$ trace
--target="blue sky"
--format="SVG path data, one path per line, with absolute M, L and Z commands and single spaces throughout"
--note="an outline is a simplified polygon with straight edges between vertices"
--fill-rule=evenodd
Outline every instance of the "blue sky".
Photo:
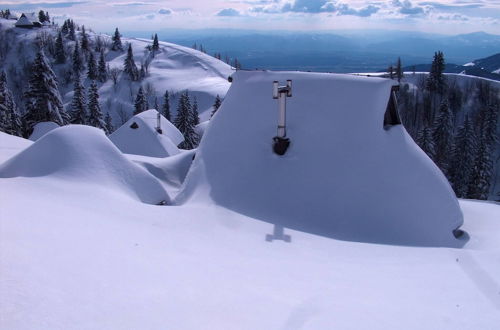
M 166 28 L 199 29 L 206 28 L 223 28 L 273 30 L 319 30 L 364 29 L 410 30 L 450 34 L 484 31 L 500 35 L 500 0 L 483 1 L 465 0 L 419 1 L 402 0 L 378 1 L 362 0 L 358 1 L 316 0 L 150 0 L 143 1 L 95 0 L 64 1 L 60 0 L 28 1 L 8 1 L 0 0 L 0 8 L 10 8 L 15 11 L 36 11 L 43 8 L 59 19 L 70 17 L 82 24 L 88 25 L 101 32 L 109 32 L 116 26 L 123 30 L 156 31 Z

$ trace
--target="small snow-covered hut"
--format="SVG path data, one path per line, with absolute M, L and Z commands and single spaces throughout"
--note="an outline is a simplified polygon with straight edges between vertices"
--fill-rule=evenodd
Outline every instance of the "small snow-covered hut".
M 154 109 L 150 109 L 134 116 L 109 136 L 110 140 L 124 153 L 140 155 L 152 157 L 166 157 L 175 155 L 180 152 L 177 146 L 184 141 L 184 137 L 180 131 L 162 115 L 159 116 L 160 121 L 158 123 L 158 111 Z
M 23 13 L 19 19 L 15 24 L 16 27 L 23 28 L 27 28 L 31 29 L 34 28 L 34 25 L 32 21 Z
M 233 76 L 233 81 L 222 105 L 213 118 L 198 148 L 195 159 L 176 203 L 214 203 L 248 216 L 280 226 L 338 239 L 363 242 L 424 246 L 460 246 L 465 241 L 457 238 L 462 233 L 458 228 L 463 224 L 463 217 L 458 201 L 446 178 L 432 161 L 414 142 L 400 122 L 394 97 L 394 80 L 322 73 L 237 71 Z M 278 119 L 278 100 L 273 98 L 273 81 L 283 84 L 292 79 L 293 92 L 286 102 L 286 135 L 291 144 L 283 157 L 273 152 L 273 138 L 276 134 Z

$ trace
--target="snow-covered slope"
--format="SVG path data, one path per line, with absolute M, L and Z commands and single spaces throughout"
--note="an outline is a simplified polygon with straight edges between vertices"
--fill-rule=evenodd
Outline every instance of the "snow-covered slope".
M 162 97 L 166 90 L 171 94 L 171 111 L 176 114 L 177 94 L 185 90 L 189 90 L 191 98 L 196 97 L 199 107 L 200 117 L 204 120 L 208 119 L 216 96 L 219 95 L 223 97 L 226 93 L 230 85 L 227 79 L 233 72 L 232 67 L 213 57 L 193 49 L 165 42 L 160 42 L 160 50 L 152 58 L 150 52 L 145 47 L 152 44 L 152 40 L 122 38 L 123 43 L 131 43 L 137 66 L 151 59 L 147 77 L 140 83 L 147 88 L 149 86 L 154 90 L 153 94 L 157 97 L 159 103 L 163 102 Z M 101 97 L 109 103 L 113 112 L 126 111 L 131 114 L 133 110 L 133 102 L 131 102 L 137 91 L 139 83 L 131 83 L 126 76 L 122 75 L 119 85 L 115 86 L 109 81 L 99 89 Z M 111 68 L 123 68 L 123 63 L 127 52 L 115 52 L 111 51 L 107 56 Z M 149 96 L 150 102 L 155 96 Z
M 452 232 L 462 224 L 462 215 L 455 196 L 445 177 L 429 158 L 421 151 L 400 124 L 387 130 L 383 128 L 384 117 L 393 81 L 385 79 L 357 77 L 343 75 L 284 72 L 238 72 L 234 75 L 234 82 L 222 106 L 214 117 L 197 152 L 195 160 L 186 180 L 186 187 L 176 201 L 180 203 L 187 201 L 215 203 L 251 217 L 283 226 L 346 240 L 397 244 L 446 246 L 464 244 L 457 241 Z M 272 81 L 277 80 L 282 82 L 293 79 L 293 97 L 288 99 L 287 135 L 292 141 L 286 156 L 278 156 L 272 152 L 272 139 L 276 134 L 277 116 L 277 101 L 272 98 Z
M 127 159 L 109 140 L 101 130 L 89 126 L 69 125 L 54 130 L 45 135 L 33 144 L 0 166 L 0 178 L 7 178 L 17 177 L 60 180 L 70 181 L 73 185 L 89 185 L 96 186 L 100 189 L 109 190 L 135 198 L 147 203 L 155 204 L 163 201 L 170 202 L 170 198 L 157 179 L 147 172 Z
M 0 132 L 0 164 L 7 160 L 27 147 L 32 144 L 32 141 L 19 137 L 4 133 L 5 132 Z
M 179 153 L 177 146 L 184 140 L 183 136 L 175 126 L 162 116 L 160 114 L 160 123 L 161 133 L 156 130 L 157 126 L 157 121 L 158 111 L 151 109 L 134 116 L 112 134 L 108 138 L 124 153 L 142 155 L 152 157 L 166 157 L 175 155 Z
M 160 50 L 152 57 L 151 52 L 145 47 L 152 44 L 152 40 L 121 37 L 125 51 L 113 51 L 106 49 L 105 59 L 110 68 L 118 68 L 122 71 L 128 43 L 132 45 L 136 65 L 140 68 L 141 64 L 150 62 L 147 76 L 141 82 L 131 82 L 124 73 L 120 73 L 116 86 L 110 78 L 106 83 L 98 83 L 101 107 L 104 112 L 109 112 L 113 118 L 113 124 L 118 127 L 131 117 L 134 109 L 134 99 L 141 84 L 146 91 L 150 107 L 153 107 L 155 96 L 161 107 L 165 91 L 170 91 L 171 113 L 175 117 L 178 98 L 177 94 L 185 90 L 189 91 L 192 99 L 197 98 L 201 120 L 205 120 L 209 118 L 212 106 L 217 95 L 224 97 L 229 87 L 228 76 L 233 73 L 232 68 L 225 63 L 199 51 L 167 42 L 160 42 Z M 24 87 L 20 83 L 27 80 L 29 72 L 29 65 L 33 60 L 37 50 L 36 40 L 44 34 L 48 34 L 55 38 L 57 30 L 51 27 L 45 27 L 41 29 L 27 29 L 15 28 L 13 21 L 0 19 L 0 32 L 8 51 L 1 63 L 7 74 L 9 84 L 15 95 L 17 103 L 22 104 L 21 97 Z M 71 78 L 71 57 L 75 42 L 65 38 L 64 41 L 68 59 L 66 64 L 53 64 L 53 68 L 58 77 L 58 84 L 66 109 L 70 105 L 73 92 L 73 84 Z M 92 48 L 95 38 L 99 36 L 109 41 L 110 37 L 106 35 L 100 35 L 87 30 Z M 87 78 L 84 84 L 87 88 L 90 82 Z M 77 36 L 81 39 L 81 32 L 77 32 Z M 53 59 L 46 50 L 48 57 Z M 98 52 L 94 56 L 98 58 Z M 83 73 L 85 78 L 86 69 Z

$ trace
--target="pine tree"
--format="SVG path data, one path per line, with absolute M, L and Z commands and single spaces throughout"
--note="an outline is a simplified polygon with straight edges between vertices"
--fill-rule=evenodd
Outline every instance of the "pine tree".
M 212 107 L 213 107 L 213 110 L 211 114 L 211 117 L 215 116 L 214 115 L 220 107 L 222 102 L 219 95 L 217 95 L 215 99 L 215 101 Z
M 86 101 L 85 97 L 84 88 L 81 82 L 80 76 L 76 76 L 74 82 L 74 92 L 71 104 L 70 112 L 71 122 L 73 124 L 80 124 L 84 125 L 87 124 L 87 117 L 88 117 L 86 109 Z
M 32 66 L 31 75 L 29 81 L 29 86 L 24 96 L 26 102 L 24 120 L 26 124 L 26 132 L 28 135 L 32 132 L 34 125 L 40 122 L 51 121 L 56 123 L 61 126 L 67 124 L 69 117 L 64 110 L 57 84 L 57 80 L 55 75 L 49 64 L 49 62 L 41 49 L 37 54 L 34 62 Z
M 194 96 L 193 103 L 191 109 L 191 118 L 192 124 L 195 128 L 199 123 L 199 119 L 198 104 L 196 96 Z
M 85 30 L 85 26 L 82 26 L 81 39 L 81 47 L 82 51 L 86 52 L 89 51 L 89 42 L 88 37 Z
M 69 33 L 69 29 L 68 20 L 65 20 L 61 28 L 61 31 L 60 32 L 66 35 Z
M 157 97 L 155 95 L 154 102 L 154 110 L 155 108 L 158 112 L 160 111 L 160 107 L 159 106 Z
M 169 94 L 168 90 L 166 90 L 164 96 L 164 102 L 163 104 L 161 113 L 167 120 L 171 121 L 170 104 Z
M 94 55 L 92 51 L 90 51 L 89 54 L 89 58 L 87 66 L 88 68 L 87 73 L 87 77 L 91 80 L 97 80 L 98 76 L 97 65 L 95 60 Z
M 80 73 L 83 69 L 83 64 L 79 49 L 78 43 L 75 43 L 75 46 L 72 58 L 73 66 L 73 72 L 75 76 L 79 76 Z
M 116 51 L 122 51 L 123 49 L 122 43 L 121 40 L 121 36 L 117 27 L 115 30 L 115 32 L 112 38 L 112 46 L 111 50 Z
M 21 117 L 20 115 L 12 94 L 7 85 L 6 75 L 4 71 L 0 71 L 0 130 L 8 134 L 19 136 L 22 136 L 22 128 Z
M 89 89 L 88 98 L 88 108 L 89 114 L 88 121 L 88 125 L 99 128 L 103 130 L 107 133 L 106 124 L 103 118 L 103 114 L 100 107 L 99 101 L 99 97 L 97 85 L 95 81 L 92 81 Z
M 45 12 L 42 10 L 40 10 L 38 14 L 38 19 L 40 23 L 44 23 L 46 20 Z
M 445 174 L 447 173 L 449 158 L 449 152 L 451 147 L 453 136 L 453 121 L 454 123 L 453 115 L 451 111 L 447 101 L 445 99 L 441 104 L 438 115 L 437 115 L 432 127 L 432 135 L 435 142 L 435 149 L 436 153 L 434 159 L 436 163 Z
M 446 85 L 445 77 L 443 73 L 445 69 L 445 65 L 444 54 L 440 51 L 435 52 L 429 75 L 426 82 L 426 89 L 431 92 L 436 92 L 440 94 L 444 92 Z
M 57 64 L 62 64 L 66 62 L 66 55 L 64 50 L 64 46 L 62 34 L 60 31 L 56 40 L 55 49 L 55 59 Z
M 74 22 L 71 20 L 68 21 L 68 26 L 69 30 L 68 39 L 73 40 L 71 41 L 76 41 L 75 26 Z
M 425 126 L 417 135 L 416 142 L 425 153 L 433 160 L 434 160 L 435 156 L 435 146 L 432 134 L 432 130 L 429 126 Z
M 136 115 L 146 110 L 147 110 L 147 102 L 142 86 L 141 86 L 138 91 L 135 101 L 134 105 L 135 109 L 133 114 Z
M 50 23 L 50 17 L 48 11 L 47 12 L 46 10 L 45 15 L 46 22 Z
M 128 74 L 130 79 L 130 80 L 134 81 L 138 79 L 139 77 L 139 73 L 136 65 L 134 60 L 132 48 L 131 44 L 130 43 L 127 51 L 127 55 L 124 62 L 124 72 Z
M 177 115 L 174 121 L 174 124 L 184 136 L 184 140 L 179 146 L 180 148 L 185 149 L 193 149 L 198 145 L 199 141 L 199 137 L 195 130 L 192 119 L 192 112 L 188 92 L 182 93 L 180 97 L 177 109 Z
M 397 76 L 398 83 L 400 83 L 402 78 L 403 78 L 403 71 L 402 66 L 401 59 L 402 58 L 398 57 L 396 68 L 396 78 Z
M 157 34 L 155 32 L 152 48 L 152 50 L 155 52 L 159 50 L 159 43 Z
M 487 104 L 482 110 L 483 115 L 479 117 L 482 122 L 478 124 L 479 128 L 479 146 L 474 164 L 472 177 L 469 186 L 469 198 L 485 200 L 487 199 L 492 182 L 493 170 L 494 166 L 492 156 L 494 153 L 494 149 L 498 141 L 496 130 L 498 118 L 499 107 L 499 103 Z
M 112 118 L 109 113 L 110 112 L 107 112 L 105 117 L 105 121 L 106 129 L 107 134 L 109 134 L 113 133 L 114 129 L 114 127 L 112 123 Z
M 105 59 L 104 54 L 104 52 L 103 49 L 100 53 L 100 55 L 97 72 L 98 79 L 100 82 L 104 82 L 107 80 L 108 76 L 107 68 Z
M 469 182 L 470 182 L 476 157 L 477 140 L 474 129 L 468 116 L 466 116 L 463 125 L 460 126 L 454 140 L 452 148 L 452 162 L 449 170 L 450 174 L 450 181 L 458 198 L 466 198 L 468 194 Z

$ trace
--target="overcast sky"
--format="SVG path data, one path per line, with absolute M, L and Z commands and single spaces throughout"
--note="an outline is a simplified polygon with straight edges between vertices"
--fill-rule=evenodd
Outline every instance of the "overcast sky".
M 388 1 L 366 1 L 290 0 L 153 0 L 143 1 L 109 0 L 67 1 L 55 0 L 33 1 L 8 1 L 0 0 L 0 8 L 9 8 L 17 12 L 47 10 L 55 17 L 62 18 L 70 17 L 79 23 L 90 26 L 100 32 L 111 32 L 115 27 L 130 31 L 158 31 L 164 28 L 176 28 L 189 29 L 212 28 L 302 30 L 371 29 L 411 30 L 452 34 L 484 31 L 500 35 L 500 0 L 482 1 L 461 0 L 423 1 L 396 0 Z

